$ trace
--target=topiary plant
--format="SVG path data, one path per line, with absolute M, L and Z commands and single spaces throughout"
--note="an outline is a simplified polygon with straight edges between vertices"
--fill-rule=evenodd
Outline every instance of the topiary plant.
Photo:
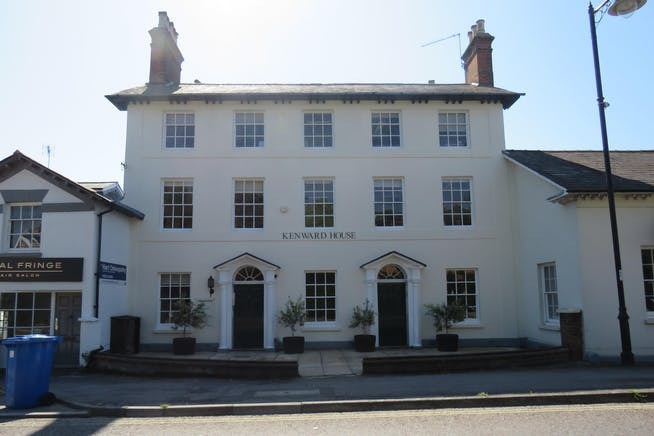
M 171 314 L 171 321 L 174 325 L 176 329 L 182 328 L 183 338 L 186 334 L 186 330 L 188 327 L 197 328 L 202 328 L 207 325 L 208 314 L 206 313 L 205 304 L 202 302 L 196 303 L 191 300 L 181 299 L 174 303 L 173 308 L 174 310 Z
M 363 307 L 358 306 L 358 305 L 353 308 L 353 312 L 351 321 L 349 325 L 350 328 L 355 328 L 360 327 L 364 334 L 370 334 L 370 327 L 374 324 L 375 320 L 375 313 L 369 300 L 367 298 Z
M 426 314 L 433 318 L 433 324 L 437 332 L 443 331 L 447 334 L 448 329 L 454 324 L 464 320 L 467 312 L 467 306 L 455 302 L 451 304 L 431 304 L 425 305 L 426 310 Z
M 304 298 L 300 297 L 296 300 L 293 300 L 289 297 L 285 305 L 284 309 L 279 312 L 278 317 L 278 322 L 282 325 L 291 329 L 292 336 L 295 336 L 295 331 L 298 325 L 303 326 L 306 318 L 306 311 Z

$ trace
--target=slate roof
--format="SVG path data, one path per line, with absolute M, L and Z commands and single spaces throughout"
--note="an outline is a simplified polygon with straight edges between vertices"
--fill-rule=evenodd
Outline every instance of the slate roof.
M 528 150 L 506 150 L 502 153 L 509 159 L 539 174 L 563 188 L 570 193 L 593 192 L 606 192 L 606 182 L 603 155 L 602 151 L 550 151 Z M 611 151 L 611 168 L 613 176 L 614 191 L 619 192 L 654 192 L 654 149 L 645 151 Z
M 128 102 L 167 101 L 203 101 L 210 102 L 221 101 L 256 100 L 391 100 L 436 100 L 449 102 L 478 101 L 483 103 L 500 102 L 506 110 L 524 94 L 508 91 L 500 88 L 479 86 L 464 84 L 223 84 L 183 83 L 178 85 L 159 85 L 135 87 L 105 96 L 120 110 L 126 110 Z
M 143 213 L 131 207 L 102 195 L 92 185 L 98 188 L 99 183 L 85 183 L 86 186 L 71 180 L 35 161 L 23 154 L 17 150 L 11 155 L 0 161 L 0 182 L 12 176 L 25 169 L 48 181 L 74 196 L 85 201 L 99 202 L 127 216 L 137 218 L 142 220 L 145 216 Z M 106 181 L 100 183 L 106 185 Z

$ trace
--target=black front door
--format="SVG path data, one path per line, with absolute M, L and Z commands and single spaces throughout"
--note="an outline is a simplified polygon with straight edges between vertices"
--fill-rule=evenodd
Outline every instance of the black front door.
M 405 283 L 378 283 L 378 300 L 379 346 L 407 346 L 407 341 L 406 295 L 406 288 Z
M 264 284 L 236 284 L 234 288 L 233 329 L 233 348 L 238 349 L 256 349 L 263 348 L 263 321 L 264 299 Z
M 79 364 L 80 340 L 80 323 L 79 319 L 81 315 L 81 293 L 57 293 L 55 303 L 55 317 L 54 334 L 62 337 L 62 342 L 57 345 L 54 357 L 54 366 L 70 366 L 77 367 Z

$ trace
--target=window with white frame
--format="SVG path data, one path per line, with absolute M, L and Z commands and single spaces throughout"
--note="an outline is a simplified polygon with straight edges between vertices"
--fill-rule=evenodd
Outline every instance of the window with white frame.
M 472 226 L 472 210 L 471 187 L 471 178 L 444 178 L 442 181 L 443 220 L 444 226 Z
M 195 122 L 194 113 L 182 112 L 184 113 L 165 113 L 165 148 L 193 148 L 195 144 Z
M 50 334 L 51 318 L 51 292 L 3 292 L 0 296 L 0 338 L 6 338 L 20 335 L 35 334 Z
M 235 112 L 235 147 L 240 148 L 247 148 L 264 147 L 264 112 Z
M 447 304 L 457 304 L 467 306 L 466 319 L 477 320 L 479 315 L 479 308 L 477 278 L 477 274 L 476 269 L 469 268 L 463 269 L 446 269 L 446 282 Z
M 400 227 L 404 225 L 403 182 L 401 178 L 374 179 L 374 222 L 376 227 Z
M 191 229 L 193 222 L 193 180 L 163 180 L 162 206 L 163 210 L 162 217 L 162 227 L 165 229 Z
M 9 207 L 9 231 L 8 233 L 10 249 L 35 249 L 41 247 L 42 215 L 42 209 L 40 204 L 36 205 L 32 204 L 11 204 Z
M 305 272 L 305 281 L 306 322 L 333 322 L 336 318 L 336 305 L 335 307 L 336 298 L 335 277 L 336 273 L 332 271 Z
M 259 229 L 264 227 L 264 180 L 248 179 L 235 180 L 234 207 L 234 227 L 238 229 Z
M 439 145 L 442 147 L 468 147 L 467 122 L 467 117 L 465 112 L 448 112 L 446 113 L 439 113 L 438 117 Z
M 304 186 L 305 227 L 311 228 L 315 227 L 322 228 L 330 228 L 334 226 L 334 205 L 333 180 L 329 179 L 304 179 Z
M 558 292 L 556 268 L 555 263 L 547 263 L 539 265 L 540 284 L 543 318 L 543 322 L 546 324 L 559 324 L 558 301 Z
M 304 112 L 304 146 L 307 148 L 325 148 L 332 147 L 333 143 L 332 128 L 332 113 L 323 111 L 319 112 Z
M 372 147 L 400 147 L 400 112 L 372 112 L 371 117 L 372 141 Z
M 650 248 L 642 248 L 641 251 L 644 283 L 644 287 L 646 310 L 649 312 L 654 312 L 654 247 Z
M 190 301 L 190 273 L 160 273 L 160 280 L 159 305 L 159 324 L 172 324 L 172 315 L 179 310 L 176 304 L 180 301 Z

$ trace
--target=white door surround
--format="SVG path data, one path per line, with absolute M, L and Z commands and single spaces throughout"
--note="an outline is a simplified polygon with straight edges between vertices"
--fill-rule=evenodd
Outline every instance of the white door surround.
M 220 295 L 220 349 L 232 349 L 233 331 L 233 315 L 234 289 L 235 275 L 241 268 L 249 266 L 258 269 L 263 274 L 264 294 L 264 302 L 263 325 L 264 332 L 263 343 L 264 349 L 274 349 L 275 308 L 276 274 L 280 267 L 248 253 L 244 253 L 236 257 L 215 266 L 214 270 L 218 273 L 218 283 Z

